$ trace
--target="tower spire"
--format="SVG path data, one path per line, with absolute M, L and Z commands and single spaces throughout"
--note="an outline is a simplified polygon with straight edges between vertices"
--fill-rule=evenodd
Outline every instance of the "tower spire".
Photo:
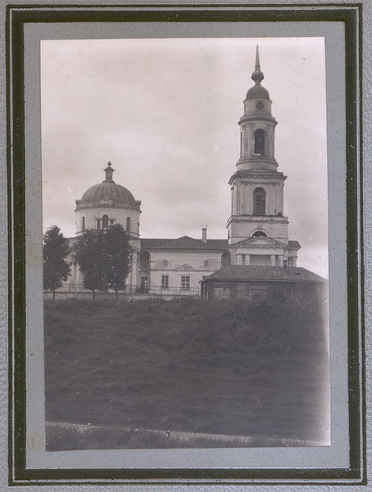
M 259 49 L 257 44 L 256 46 L 256 54 L 255 69 L 251 77 L 254 81 L 256 85 L 259 85 L 264 78 L 264 75 L 262 71 L 261 70 L 260 66 Z
M 258 45 L 256 45 L 256 57 L 255 68 L 256 70 L 260 70 L 260 66 L 259 51 Z

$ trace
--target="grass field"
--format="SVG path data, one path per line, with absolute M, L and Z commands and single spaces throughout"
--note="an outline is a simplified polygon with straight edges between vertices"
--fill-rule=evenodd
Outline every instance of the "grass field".
M 275 305 L 225 301 L 203 301 L 196 299 L 177 299 L 170 301 L 152 299 L 133 302 L 100 301 L 77 301 L 72 299 L 58 302 L 45 301 L 46 417 L 48 421 L 130 429 L 212 434 L 226 434 L 234 436 L 256 436 L 304 441 L 324 441 L 327 424 L 328 359 L 324 315 L 320 306 Z M 165 447 L 155 439 L 135 441 L 137 437 L 114 439 L 102 431 L 92 445 L 71 436 L 71 430 L 50 427 L 47 433 L 48 449 L 127 447 Z M 197 446 L 208 446 L 208 441 Z

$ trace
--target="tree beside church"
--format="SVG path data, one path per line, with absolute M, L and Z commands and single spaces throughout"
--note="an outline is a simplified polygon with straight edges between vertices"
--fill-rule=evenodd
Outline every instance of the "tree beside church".
M 54 225 L 49 227 L 43 237 L 43 289 L 52 291 L 53 301 L 55 298 L 55 291 L 62 286 L 64 281 L 67 281 L 70 271 L 70 264 L 66 259 L 69 253 L 69 240 L 63 236 L 58 226 Z
M 106 247 L 103 231 L 92 229 L 87 229 L 78 239 L 73 248 L 73 257 L 74 261 L 78 266 L 82 275 L 84 288 L 91 290 L 93 294 L 93 298 L 95 298 L 95 292 L 106 288 L 107 286 L 105 280 L 105 245 Z
M 126 280 L 130 272 L 130 268 L 132 249 L 129 242 L 129 236 L 120 223 L 110 227 L 105 234 L 106 246 L 105 257 L 106 255 L 105 280 L 107 286 L 115 291 L 117 297 L 119 290 L 126 290 Z
M 129 243 L 129 236 L 120 224 L 116 224 L 103 230 L 91 229 L 86 229 L 73 246 L 73 257 L 74 261 L 78 266 L 82 275 L 84 288 L 91 290 L 95 299 L 96 290 L 103 290 L 110 289 L 114 290 L 117 296 L 119 290 L 125 290 L 126 284 L 126 280 L 130 271 L 130 265 L 132 249 Z

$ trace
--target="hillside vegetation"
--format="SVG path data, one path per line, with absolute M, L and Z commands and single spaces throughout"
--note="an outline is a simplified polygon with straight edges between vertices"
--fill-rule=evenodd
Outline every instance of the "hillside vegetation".
M 317 441 L 322 440 L 327 423 L 328 361 L 324 313 L 321 306 L 275 305 L 264 304 L 250 305 L 245 302 L 217 301 L 203 301 L 196 299 L 177 299 L 170 301 L 151 299 L 133 302 L 97 301 L 70 300 L 45 303 L 46 417 L 48 421 L 87 424 L 94 426 L 113 426 L 128 429 L 148 429 L 161 431 L 222 434 Z M 144 443 L 136 445 L 131 438 L 112 447 L 147 447 Z M 50 434 L 49 449 L 56 449 L 56 428 Z M 108 447 L 103 436 L 97 447 Z

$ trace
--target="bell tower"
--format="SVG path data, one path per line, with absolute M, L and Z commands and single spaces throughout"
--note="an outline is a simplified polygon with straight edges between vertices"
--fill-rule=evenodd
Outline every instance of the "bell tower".
M 288 241 L 288 219 L 284 214 L 284 183 L 286 176 L 277 170 L 278 164 L 275 158 L 275 130 L 277 123 L 271 112 L 271 102 L 268 91 L 260 84 L 265 77 L 260 68 L 259 50 L 257 45 L 255 67 L 251 77 L 255 85 L 248 90 L 244 103 L 244 115 L 239 119 L 240 133 L 240 157 L 236 165 L 236 171 L 230 179 L 232 197 L 231 208 L 231 215 L 227 223 L 231 264 L 237 264 L 277 266 L 296 266 L 297 260 L 297 252 L 300 247 L 297 241 Z

